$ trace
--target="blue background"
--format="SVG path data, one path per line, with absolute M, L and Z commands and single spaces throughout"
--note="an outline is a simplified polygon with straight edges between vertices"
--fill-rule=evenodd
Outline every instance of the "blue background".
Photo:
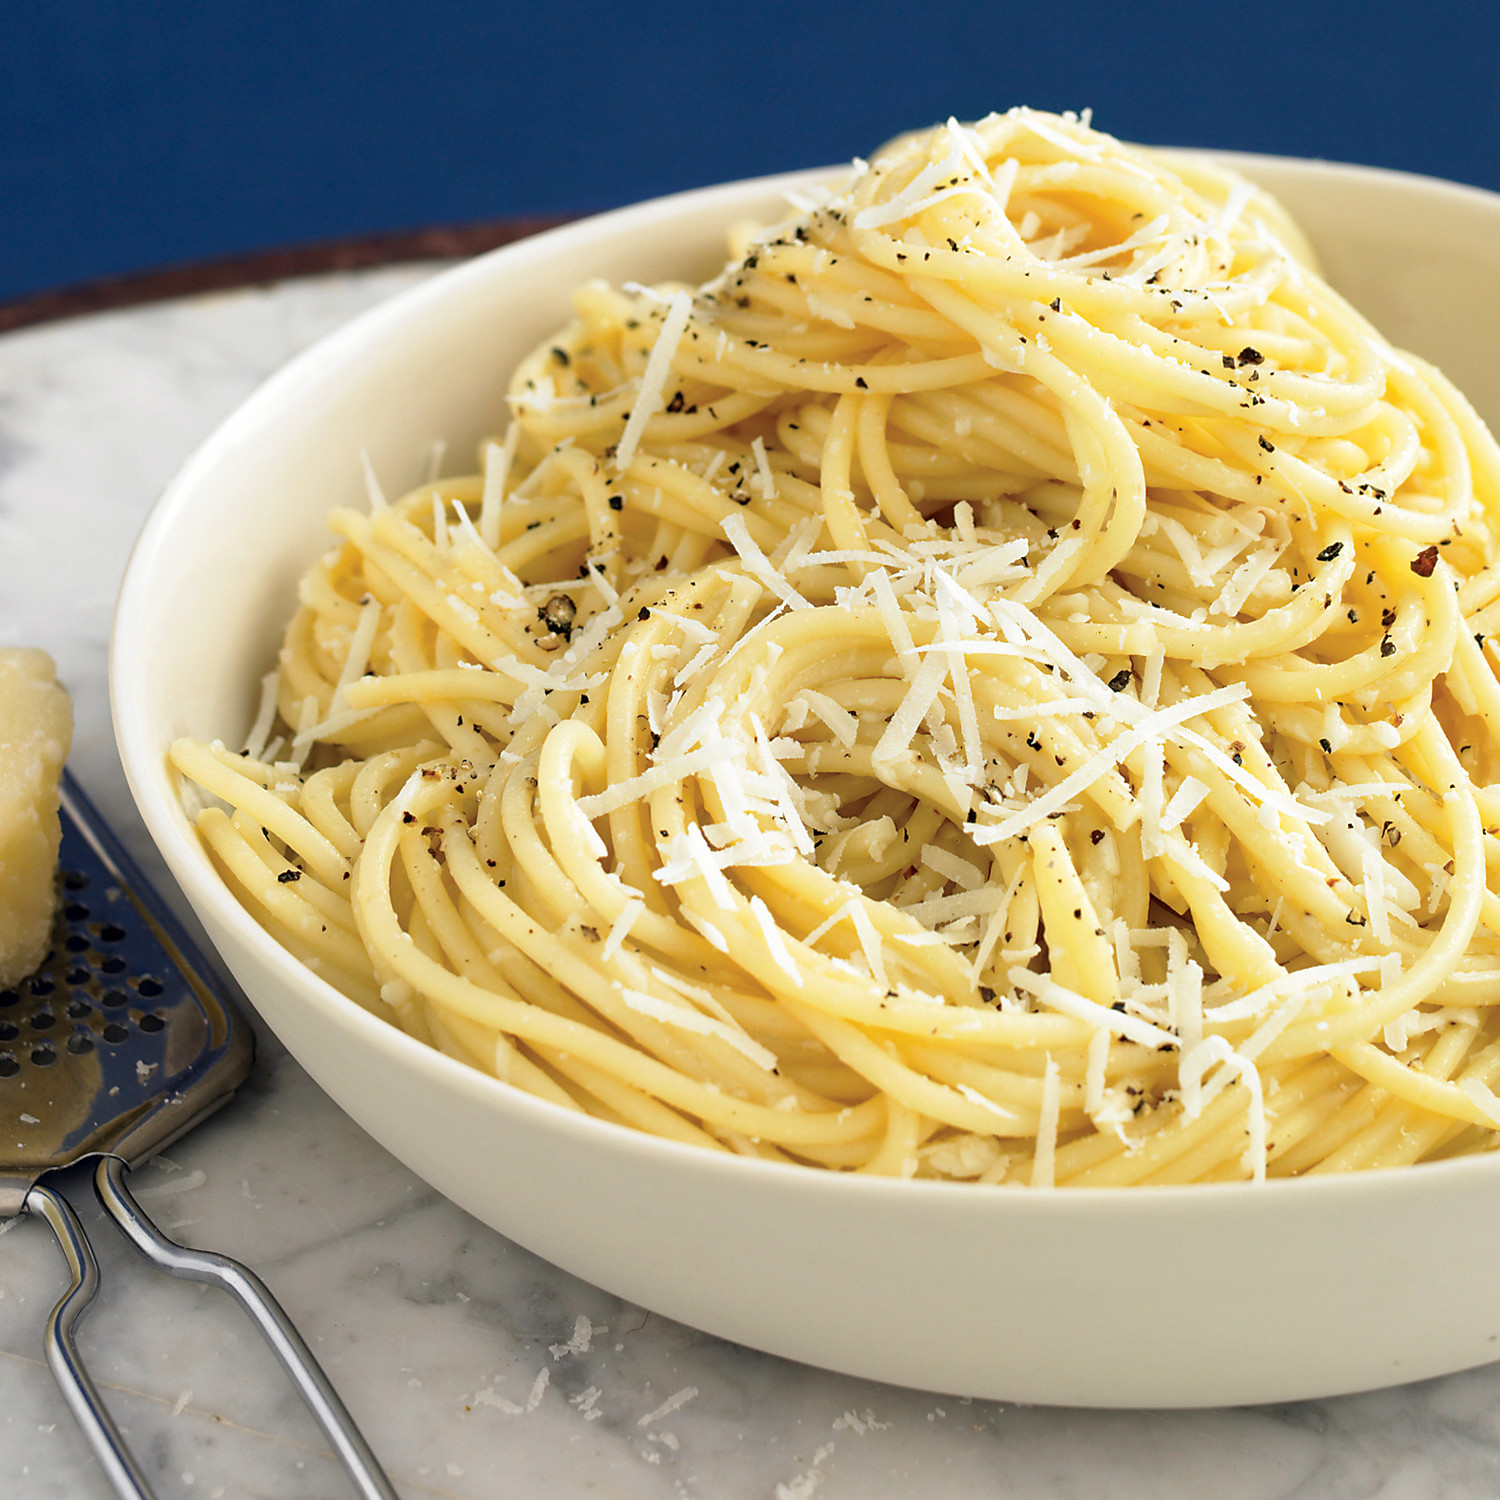
M 1398 167 L 1500 188 L 1500 130 L 1495 73 L 1500 20 L 1491 4 L 1148 4 L 1119 0 L 860 3 L 623 4 L 284 0 L 0 0 L 0 299 L 105 275 L 334 237 L 529 214 L 582 212 L 701 183 L 866 155 L 897 130 L 1024 103 L 1052 109 L 1092 107 L 1099 127 L 1138 140 L 1312 155 Z

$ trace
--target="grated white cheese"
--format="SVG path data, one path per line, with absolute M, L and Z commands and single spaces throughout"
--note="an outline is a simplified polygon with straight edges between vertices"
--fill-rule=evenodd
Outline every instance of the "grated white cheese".
M 376 475 L 367 451 L 361 448 L 360 454 L 364 483 L 372 514 L 377 514 L 388 509 L 389 505 L 383 489 Z
M 1086 1058 L 1084 1111 L 1095 1122 L 1104 1104 L 1106 1073 L 1111 1039 L 1108 1031 L 1100 1027 L 1090 1038 Z
M 739 1028 L 716 1017 L 706 1015 L 684 1003 L 663 1000 L 639 990 L 616 983 L 615 988 L 630 1008 L 656 1021 L 685 1030 L 716 1037 L 767 1072 L 774 1071 L 777 1065 L 776 1055 L 757 1043 Z
M 630 465 L 649 419 L 665 408 L 664 386 L 671 370 L 671 363 L 691 316 L 692 300 L 686 291 L 677 291 L 668 300 L 668 310 L 642 376 L 632 408 L 615 454 L 615 469 L 623 473 Z
M 500 546 L 502 507 L 509 475 L 513 463 L 520 432 L 520 424 L 514 421 L 508 424 L 502 444 L 486 443 L 484 454 L 484 484 L 481 504 L 479 533 L 485 546 L 493 552 Z
M 1223 1064 L 1223 1075 L 1236 1074 L 1250 1093 L 1248 1128 L 1250 1139 L 1242 1161 L 1256 1183 L 1264 1183 L 1266 1175 L 1266 1119 L 1261 1079 L 1253 1063 L 1232 1048 L 1222 1036 L 1207 1036 L 1179 1061 L 1179 1084 L 1185 1116 L 1189 1119 L 1195 1119 L 1207 1102 L 1202 1084 L 1205 1073 L 1216 1064 Z
M 762 550 L 751 536 L 743 515 L 730 515 L 721 522 L 721 529 L 740 557 L 748 573 L 790 607 L 796 609 L 812 609 L 811 604 L 774 568 Z
M 1060 1069 L 1049 1052 L 1046 1056 L 1031 1186 L 1049 1188 L 1054 1186 L 1055 1157 L 1060 1109 Z
M 607 962 L 618 952 L 635 921 L 645 909 L 644 898 L 636 897 L 626 901 L 613 922 L 600 951 L 601 960 Z
M 762 898 L 754 895 L 750 903 L 751 912 L 759 927 L 772 960 L 786 973 L 797 989 L 804 986 L 804 976 L 792 957 L 780 930 Z
M 267 748 L 267 737 L 276 718 L 279 683 L 279 671 L 274 669 L 262 676 L 260 699 L 257 714 L 244 743 L 244 751 L 247 757 L 253 760 L 262 760 Z

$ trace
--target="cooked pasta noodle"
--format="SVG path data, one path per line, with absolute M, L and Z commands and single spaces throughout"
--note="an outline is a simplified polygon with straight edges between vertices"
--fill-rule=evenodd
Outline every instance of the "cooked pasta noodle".
M 1297 231 L 1263 192 L 1203 163 L 1128 148 L 1074 119 L 1020 110 L 897 140 L 835 193 L 741 243 L 726 270 L 703 288 L 584 285 L 571 323 L 516 371 L 504 439 L 483 445 L 483 472 L 332 514 L 341 545 L 309 571 L 248 750 L 180 741 L 173 762 L 211 797 L 198 826 L 227 880 L 283 944 L 350 997 L 435 1047 L 557 1105 L 712 1149 L 845 1171 L 1040 1185 L 1166 1184 L 1387 1166 L 1491 1147 L 1500 1128 L 1500 908 L 1486 875 L 1500 864 L 1499 696 L 1491 645 L 1500 618 L 1500 454 L 1470 407 L 1434 369 L 1389 345 L 1321 280 Z

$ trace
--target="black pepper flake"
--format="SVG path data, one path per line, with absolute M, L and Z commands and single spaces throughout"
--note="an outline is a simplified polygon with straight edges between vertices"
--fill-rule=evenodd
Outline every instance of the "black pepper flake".
M 1261 448 L 1268 453 L 1275 452 L 1275 447 L 1263 434 L 1258 437 L 1258 441 Z
M 1411 571 L 1418 576 L 1425 578 L 1431 577 L 1434 571 L 1438 557 L 1438 550 L 1436 545 L 1430 545 L 1417 554 L 1410 564 Z
M 402 820 L 404 824 L 413 824 L 416 820 L 414 815 L 408 811 L 403 811 L 402 816 Z
M 639 612 L 637 617 L 639 621 L 643 621 L 649 618 L 650 610 L 646 607 L 642 607 Z
M 1382 624 L 1383 628 L 1388 629 L 1395 623 L 1396 617 L 1396 610 L 1388 607 L 1382 611 Z
M 1042 748 L 1034 728 L 1028 732 L 1025 743 L 1031 750 L 1038 751 Z
M 549 597 L 538 611 L 538 619 L 546 625 L 551 634 L 560 635 L 566 640 L 570 639 L 577 606 L 570 595 L 559 593 Z
M 996 992 L 992 987 L 984 985 L 979 985 L 978 990 L 979 996 L 984 1003 L 989 1004 L 995 1003 L 996 997 Z
M 1380 654 L 1382 658 L 1389 657 L 1397 653 L 1397 648 L 1395 644 L 1387 634 L 1382 640 L 1380 646 Z
M 867 390 L 868 386 L 866 380 L 861 376 L 856 376 L 855 381 L 856 386 L 860 389 Z
M 1257 366 L 1264 362 L 1264 357 L 1262 353 L 1251 346 L 1245 346 L 1239 353 L 1237 357 L 1237 364 Z
M 1325 738 L 1320 738 L 1318 742 L 1321 748 L 1325 754 L 1332 754 L 1333 748 L 1329 739 Z
M 554 360 L 566 367 L 571 364 L 570 356 L 566 350 L 557 346 L 551 348 L 550 352 Z
M 1334 541 L 1316 554 L 1316 560 L 1322 562 L 1332 561 L 1342 552 L 1342 542 Z
M 1111 690 L 1117 693 L 1122 692 L 1132 682 L 1132 671 L 1128 668 L 1123 668 L 1107 683 Z
M 966 823 L 971 824 L 977 823 L 977 811 L 971 808 L 968 812 L 966 818 Z
M 623 510 L 624 502 L 623 496 L 617 495 L 612 495 L 608 497 L 608 504 L 611 509 L 618 512 Z
M 679 389 L 667 404 L 665 410 L 669 413 L 679 413 L 683 411 L 685 403 L 684 393 Z
M 1052 311 L 1059 314 L 1062 310 L 1060 297 L 1055 297 L 1049 305 Z
M 302 872 L 298 870 L 293 869 L 281 872 L 276 876 L 278 883 L 285 884 L 294 882 L 300 879 Z
M 1097 846 L 1104 839 L 1105 835 L 1104 830 L 1095 828 L 1090 834 L 1090 840 L 1092 844 Z

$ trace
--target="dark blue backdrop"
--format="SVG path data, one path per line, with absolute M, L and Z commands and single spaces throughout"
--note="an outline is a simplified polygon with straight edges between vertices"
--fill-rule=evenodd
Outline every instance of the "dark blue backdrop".
M 479 0 L 151 0 L 0 0 L 0 299 L 87 278 L 323 238 L 516 215 L 585 211 L 704 182 L 848 158 L 904 128 L 1024 102 L 1053 109 L 1092 107 L 1100 128 L 1140 140 L 1323 156 L 1407 168 L 1500 188 L 1495 62 L 1500 23 L 1490 3 L 1148 4 L 1141 0 L 1053 0 L 960 4 L 937 0 L 600 5 L 577 0 L 518 5 Z

